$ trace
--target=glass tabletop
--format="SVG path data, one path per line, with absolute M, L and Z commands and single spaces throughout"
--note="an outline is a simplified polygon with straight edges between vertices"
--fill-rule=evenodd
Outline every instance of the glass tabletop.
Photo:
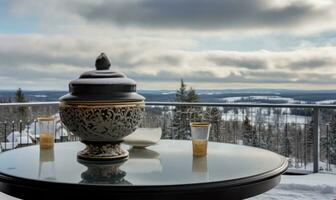
M 192 146 L 191 141 L 165 140 L 161 140 L 158 144 L 142 149 L 132 148 L 126 145 L 122 145 L 124 149 L 128 149 L 130 156 L 128 160 L 122 163 L 97 163 L 78 161 L 76 156 L 77 152 L 85 147 L 83 143 L 77 142 L 57 143 L 53 150 L 40 150 L 38 146 L 31 146 L 10 151 L 0 154 L 0 173 L 11 176 L 42 181 L 48 181 L 64 183 L 123 185 L 133 185 L 137 186 L 154 185 L 173 185 L 203 183 L 234 180 L 258 175 L 275 170 L 283 165 L 284 158 L 275 153 L 257 148 L 240 145 L 228 144 L 209 142 L 208 147 L 208 155 L 204 157 L 194 157 L 192 154 Z

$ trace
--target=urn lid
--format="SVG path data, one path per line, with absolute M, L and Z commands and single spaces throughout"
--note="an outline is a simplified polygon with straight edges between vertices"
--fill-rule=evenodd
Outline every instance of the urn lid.
M 124 74 L 120 72 L 116 71 L 110 70 L 111 63 L 105 53 L 101 53 L 96 60 L 95 65 L 97 70 L 88 71 L 81 74 L 79 78 L 75 80 L 70 81 L 69 86 L 69 93 L 66 95 L 61 97 L 59 101 L 80 102 L 107 102 L 114 101 L 112 102 L 121 101 L 142 101 L 146 98 L 136 93 L 136 82 L 128 77 Z

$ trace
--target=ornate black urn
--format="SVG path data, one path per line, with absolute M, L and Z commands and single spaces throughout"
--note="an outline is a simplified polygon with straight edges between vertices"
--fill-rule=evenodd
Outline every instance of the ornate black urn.
M 109 69 L 111 64 L 106 55 L 103 53 L 96 59 L 96 70 L 85 72 L 77 79 L 69 82 L 69 93 L 60 98 L 60 118 L 64 125 L 75 135 L 79 137 L 84 144 L 86 144 L 86 148 L 77 154 L 79 159 L 92 160 L 123 160 L 128 158 L 128 151 L 121 149 L 120 144 L 123 138 L 133 132 L 138 126 L 143 118 L 144 108 L 144 97 L 136 93 L 136 83 L 134 80 L 127 78 L 125 74 L 115 71 Z

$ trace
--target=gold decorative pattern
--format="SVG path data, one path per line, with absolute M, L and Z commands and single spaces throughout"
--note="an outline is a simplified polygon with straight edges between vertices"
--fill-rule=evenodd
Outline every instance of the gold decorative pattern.
M 123 137 L 127 136 L 131 133 L 137 128 L 141 121 L 143 117 L 144 109 L 144 104 L 128 104 L 124 105 L 120 104 L 114 105 L 95 106 L 79 105 L 75 106 L 73 105 L 60 104 L 60 116 L 62 121 L 67 128 L 76 135 L 85 141 L 112 141 L 121 141 Z

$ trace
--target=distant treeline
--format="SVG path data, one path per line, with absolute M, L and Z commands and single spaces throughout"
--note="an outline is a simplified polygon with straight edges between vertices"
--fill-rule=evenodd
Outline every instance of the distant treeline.
M 254 91 L 249 93 L 247 89 L 242 92 L 238 92 L 234 90 L 230 90 L 230 92 L 223 90 L 199 90 L 195 90 L 198 94 L 200 102 L 226 102 L 222 99 L 230 97 L 244 97 L 244 100 L 239 100 L 242 102 L 246 102 L 250 96 L 277 96 L 287 98 L 291 98 L 298 101 L 304 101 L 307 103 L 315 103 L 316 101 L 331 100 L 336 100 L 336 91 L 309 91 L 299 90 L 295 91 L 287 90 L 281 90 L 273 92 L 263 92 L 262 90 L 259 92 Z M 56 101 L 62 96 L 68 92 L 66 91 L 28 91 L 24 90 L 26 101 Z M 146 99 L 146 101 L 164 101 L 171 102 L 175 101 L 175 94 L 174 90 L 139 90 L 138 92 L 143 95 Z M 11 99 L 15 97 L 15 90 L 0 90 L 0 102 L 7 102 Z M 253 99 L 253 102 L 264 103 L 288 103 L 284 100 L 269 99 L 265 98 L 266 99 Z
M 336 93 L 305 93 L 301 94 L 281 94 L 281 97 L 286 97 L 296 99 L 294 100 L 306 101 L 307 103 L 312 102 L 312 103 L 317 101 L 330 100 L 336 99 Z

